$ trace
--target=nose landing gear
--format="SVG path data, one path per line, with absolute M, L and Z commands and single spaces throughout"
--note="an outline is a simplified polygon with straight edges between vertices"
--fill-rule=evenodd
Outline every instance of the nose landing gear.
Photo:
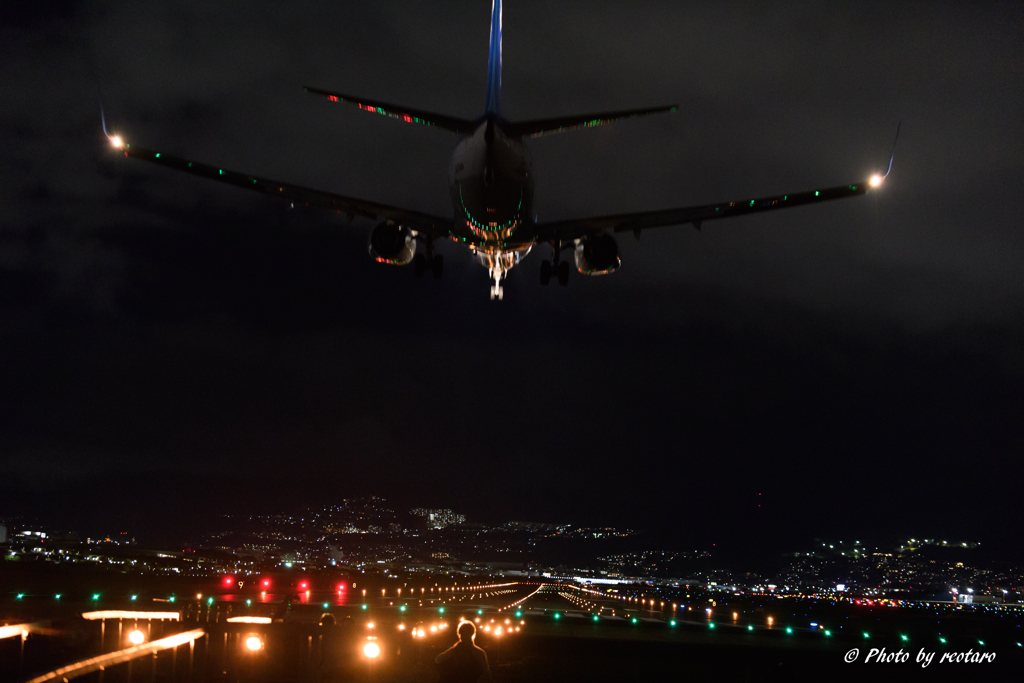
M 494 284 L 490 289 L 490 299 L 493 300 L 496 298 L 499 300 L 503 300 L 503 288 L 500 283 L 504 273 L 500 268 L 493 268 L 489 270 L 489 275 L 494 279 Z

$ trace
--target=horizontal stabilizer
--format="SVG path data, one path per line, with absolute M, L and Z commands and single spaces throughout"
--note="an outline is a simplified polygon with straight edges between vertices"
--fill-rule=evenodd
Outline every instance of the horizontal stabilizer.
M 323 90 L 318 88 L 305 86 L 304 90 L 308 93 L 320 96 L 330 101 L 344 103 L 372 113 L 376 113 L 408 122 L 437 127 L 463 134 L 471 134 L 478 124 L 470 120 L 461 119 L 387 103 Z
M 569 131 L 577 129 L 606 125 L 619 120 L 658 113 L 673 112 L 678 109 L 678 105 L 671 105 L 651 108 L 571 116 L 536 120 L 504 124 L 503 128 L 510 137 L 536 137 Z

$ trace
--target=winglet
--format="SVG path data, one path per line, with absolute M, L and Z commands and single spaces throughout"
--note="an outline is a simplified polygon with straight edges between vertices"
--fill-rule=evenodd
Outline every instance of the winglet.
M 499 107 L 501 80 L 501 47 L 502 17 L 502 5 L 501 0 L 493 0 L 488 63 L 487 96 L 486 114 L 498 114 Z
M 892 166 L 896 145 L 897 143 L 902 121 L 900 120 L 898 123 L 897 129 L 893 144 L 891 151 L 890 160 L 887 170 L 883 178 L 888 176 Z

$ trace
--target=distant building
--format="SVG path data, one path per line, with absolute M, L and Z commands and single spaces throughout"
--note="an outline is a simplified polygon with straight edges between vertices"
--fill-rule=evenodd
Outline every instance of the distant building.
M 449 509 L 429 509 L 417 508 L 410 511 L 413 515 L 427 518 L 427 527 L 433 529 L 440 529 L 449 526 L 465 524 L 466 520 L 465 515 L 460 515 Z
M 4 524 L 0 524 L 0 543 L 6 543 L 7 537 L 7 529 Z

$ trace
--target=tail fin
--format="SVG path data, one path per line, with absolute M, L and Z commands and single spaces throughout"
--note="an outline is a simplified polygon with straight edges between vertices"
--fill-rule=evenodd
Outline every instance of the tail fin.
M 510 137 L 536 137 L 563 132 L 576 129 L 610 124 L 618 120 L 658 113 L 673 112 L 678 109 L 678 105 L 670 105 L 661 107 L 571 116 L 503 124 L 503 128 Z
M 411 108 L 324 90 L 307 86 L 303 88 L 308 93 L 320 96 L 330 101 L 356 106 L 360 109 L 413 123 L 437 127 L 464 134 L 471 134 L 477 125 L 472 121 Z
M 488 65 L 487 96 L 486 114 L 498 114 L 501 82 L 501 42 L 502 20 L 502 0 L 493 0 L 491 23 Z

